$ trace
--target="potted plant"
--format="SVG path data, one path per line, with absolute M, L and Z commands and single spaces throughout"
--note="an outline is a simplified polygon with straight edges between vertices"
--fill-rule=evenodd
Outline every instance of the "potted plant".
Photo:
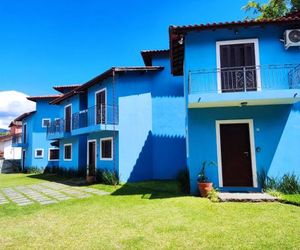
M 88 168 L 88 173 L 86 179 L 87 183 L 88 183 L 90 184 L 95 182 L 95 178 L 96 174 L 95 170 L 95 166 L 91 165 L 89 165 Z
M 207 164 L 207 162 L 205 160 L 202 164 L 202 167 L 197 179 L 198 183 L 198 188 L 201 196 L 203 197 L 207 197 L 210 191 L 212 191 L 213 187 L 212 181 L 211 183 L 206 175 L 205 171 Z M 207 165 L 215 165 L 215 163 L 213 162 L 211 162 Z

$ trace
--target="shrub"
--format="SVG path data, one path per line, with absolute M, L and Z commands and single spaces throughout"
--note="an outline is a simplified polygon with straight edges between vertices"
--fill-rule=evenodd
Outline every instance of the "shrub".
M 119 177 L 117 171 L 113 170 L 103 169 L 99 170 L 97 170 L 96 177 L 96 181 L 102 183 L 109 185 L 118 185 L 119 183 Z
M 184 193 L 189 194 L 190 192 L 190 180 L 188 168 L 186 168 L 180 171 L 179 172 L 177 176 L 177 182 L 178 180 L 180 190 Z
M 25 169 L 25 173 L 32 174 L 42 174 L 44 170 L 40 168 L 36 167 L 29 167 Z
M 217 190 L 213 188 L 211 191 L 210 190 L 207 197 L 213 202 L 219 202 L 218 193 L 217 195 Z
M 294 174 L 285 174 L 282 178 L 278 186 L 278 190 L 283 193 L 286 194 L 295 194 L 300 193 L 300 182 L 298 177 Z

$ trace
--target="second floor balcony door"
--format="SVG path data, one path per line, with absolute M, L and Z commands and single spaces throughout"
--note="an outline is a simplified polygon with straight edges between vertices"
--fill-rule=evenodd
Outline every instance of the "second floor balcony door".
M 105 89 L 96 93 L 96 124 L 104 124 L 106 120 L 106 91 Z
M 65 108 L 65 132 L 71 132 L 71 119 L 72 109 L 71 105 L 67 106 Z
M 252 91 L 257 91 L 257 76 L 255 48 L 255 43 L 240 43 L 238 44 L 228 44 L 220 46 L 220 68 L 221 66 L 220 74 L 221 88 L 223 93 L 226 92 Z

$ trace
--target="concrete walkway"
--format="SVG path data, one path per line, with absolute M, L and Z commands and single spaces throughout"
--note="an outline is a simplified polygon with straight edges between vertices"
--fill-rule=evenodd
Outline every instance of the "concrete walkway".
M 221 192 L 223 193 L 218 193 L 218 197 L 220 200 L 221 201 L 225 202 L 229 201 L 236 202 L 273 202 L 278 200 L 277 198 L 270 195 L 266 193 L 225 193 Z
M 4 188 L 0 189 L 0 206 L 6 204 L 10 203 L 14 203 L 20 206 L 24 206 L 31 205 L 37 203 L 41 205 L 44 205 L 56 203 L 71 199 L 81 199 L 91 197 L 94 195 L 102 196 L 103 195 L 107 195 L 108 193 L 104 191 L 92 188 L 84 187 L 76 187 L 63 184 L 59 183 L 49 182 L 41 182 L 43 183 L 33 185 Z

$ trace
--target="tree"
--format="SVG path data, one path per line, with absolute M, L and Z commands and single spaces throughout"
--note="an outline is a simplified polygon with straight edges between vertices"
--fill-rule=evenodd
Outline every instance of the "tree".
M 256 19 L 261 19 L 278 18 L 283 16 L 293 11 L 297 11 L 300 10 L 300 0 L 270 0 L 266 3 L 262 4 L 256 1 L 249 1 L 246 6 L 245 6 L 241 8 L 246 12 L 252 11 L 254 16 L 256 16 Z M 247 19 L 249 18 L 248 16 Z

